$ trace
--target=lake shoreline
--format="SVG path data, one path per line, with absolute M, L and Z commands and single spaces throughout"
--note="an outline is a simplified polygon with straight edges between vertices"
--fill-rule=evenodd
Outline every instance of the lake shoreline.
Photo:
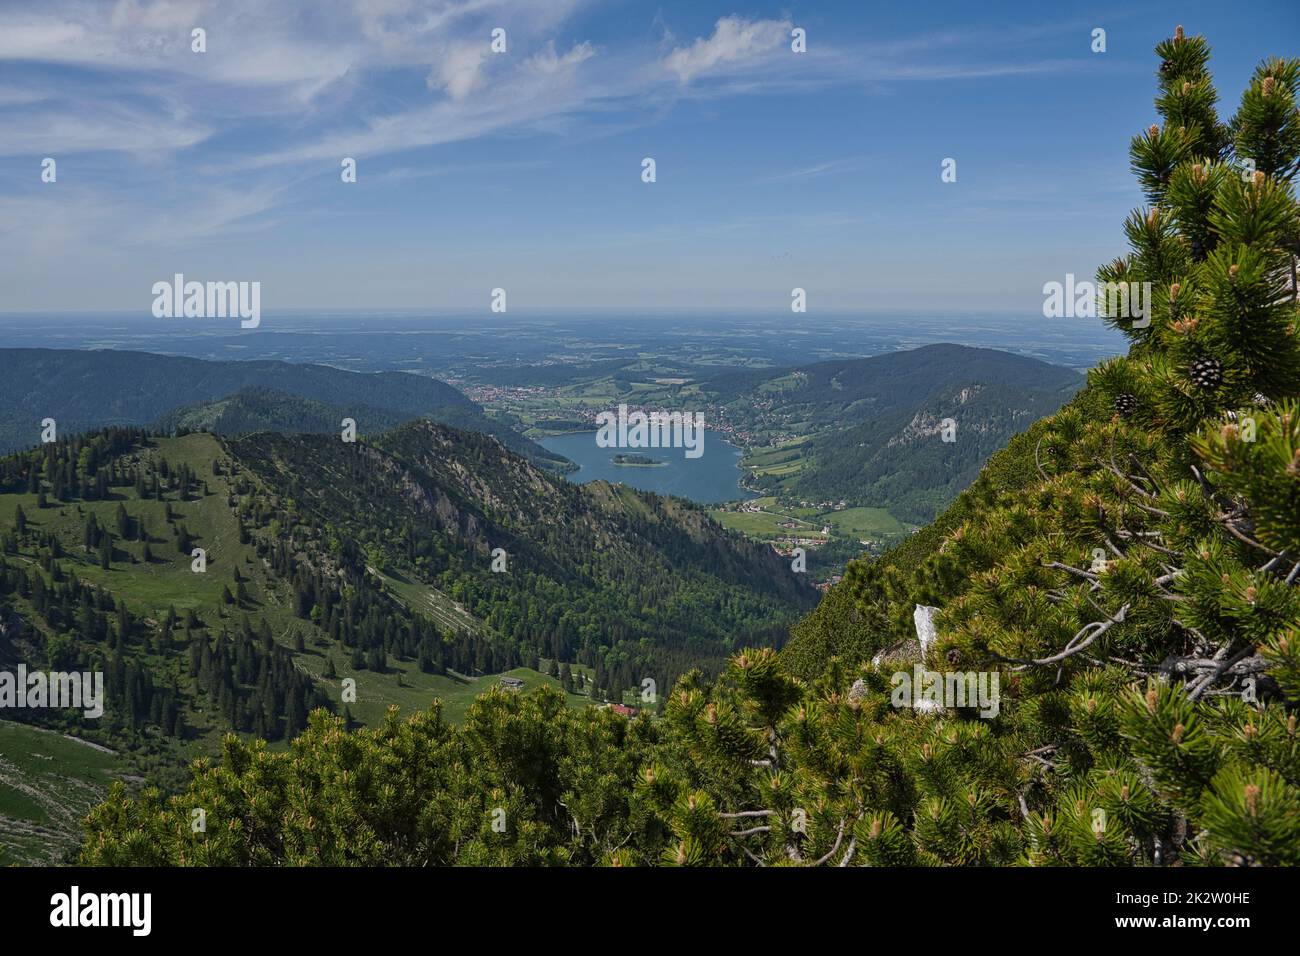
M 716 431 L 708 431 L 703 454 L 696 458 L 685 458 L 685 449 L 613 449 L 598 446 L 596 442 L 597 430 L 589 430 L 536 438 L 537 444 L 572 461 L 579 467 L 564 476 L 577 485 L 599 480 L 620 483 L 639 490 L 684 498 L 701 505 L 712 505 L 749 500 L 757 495 L 741 483 L 748 473 L 740 464 L 744 450 L 719 436 Z M 639 454 L 648 450 L 657 451 L 666 459 L 653 464 L 614 461 L 611 451 L 623 454 Z

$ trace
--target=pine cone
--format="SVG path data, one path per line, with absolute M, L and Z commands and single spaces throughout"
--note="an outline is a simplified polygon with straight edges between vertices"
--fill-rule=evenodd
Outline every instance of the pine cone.
M 1216 387 L 1221 384 L 1223 376 L 1223 365 L 1218 359 L 1210 357 L 1202 357 L 1192 362 L 1188 368 L 1188 376 L 1196 386 L 1207 389 Z
M 1169 60 L 1162 60 L 1159 70 L 1162 75 L 1169 75 L 1174 68 L 1173 62 Z
M 1123 393 L 1115 397 L 1113 404 L 1115 410 L 1121 417 L 1126 418 L 1133 414 L 1137 407 L 1137 400 L 1135 396 L 1129 393 Z

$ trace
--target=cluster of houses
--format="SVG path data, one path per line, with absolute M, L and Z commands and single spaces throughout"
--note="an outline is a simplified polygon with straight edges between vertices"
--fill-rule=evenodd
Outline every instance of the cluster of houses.
M 512 387 L 489 385 L 470 385 L 458 387 L 475 402 L 488 404 L 510 400 L 516 401 L 544 396 L 549 392 L 545 386 L 518 386 Z
M 815 548 L 827 542 L 824 538 L 799 537 L 784 537 L 775 541 L 772 546 L 777 553 L 787 557 L 792 556 L 795 548 Z

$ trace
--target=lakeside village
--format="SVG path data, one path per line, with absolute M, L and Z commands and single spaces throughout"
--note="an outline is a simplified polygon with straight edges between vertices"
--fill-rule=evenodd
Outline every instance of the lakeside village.
M 827 544 L 834 532 L 829 524 L 822 525 L 819 532 L 799 534 L 801 528 L 809 524 L 793 518 L 788 519 L 778 523 L 780 528 L 794 533 L 778 536 L 771 543 L 774 552 L 786 558 L 793 558 L 797 549 L 811 550 Z M 844 510 L 848 506 L 845 500 L 814 502 L 802 500 L 797 503 L 800 508 L 815 508 L 822 513 Z M 758 499 L 735 503 L 734 510 L 740 514 L 774 514 L 765 509 Z M 824 592 L 842 580 L 842 574 L 833 574 L 828 580 L 814 582 L 813 586 Z M 870 548 L 878 543 L 871 539 L 860 539 L 859 543 Z
M 600 424 L 599 415 L 608 410 L 606 406 L 593 407 L 560 403 L 561 389 L 547 386 L 505 386 L 468 384 L 449 377 L 448 382 L 459 388 L 473 401 L 488 408 L 518 404 L 555 401 L 554 417 L 577 425 L 563 431 L 596 430 Z M 729 442 L 745 449 L 770 446 L 799 437 L 796 433 L 765 434 L 761 436 L 754 430 L 737 426 L 728 420 L 725 407 L 705 403 L 697 406 L 696 413 L 702 416 L 708 430 L 718 433 Z M 661 402 L 650 406 L 627 404 L 629 413 L 640 412 L 648 415 L 652 411 L 661 412 L 666 410 Z M 560 429 L 548 428 L 543 431 L 559 433 Z M 761 402 L 756 408 L 766 407 Z

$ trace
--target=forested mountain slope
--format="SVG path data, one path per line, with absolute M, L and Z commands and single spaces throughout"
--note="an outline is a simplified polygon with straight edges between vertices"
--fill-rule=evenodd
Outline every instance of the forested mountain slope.
M 701 384 L 701 392 L 724 404 L 728 422 L 754 441 L 771 441 L 787 449 L 784 455 L 764 455 L 764 460 L 778 467 L 760 471 L 752 484 L 756 489 L 792 500 L 845 502 L 850 506 L 883 507 L 902 520 L 923 525 L 975 478 L 988 456 L 1033 422 L 1061 407 L 1083 384 L 1084 378 L 1074 371 L 1006 352 L 948 344 L 938 344 L 865 358 L 824 362 L 794 369 L 727 374 Z M 948 441 L 943 437 L 944 422 L 952 422 Z
M 354 406 L 332 404 L 296 396 L 265 386 L 249 386 L 222 398 L 182 406 L 166 412 L 152 424 L 151 430 L 163 434 L 181 431 L 208 431 L 220 435 L 242 435 L 260 431 L 296 433 L 307 432 L 342 434 L 342 420 L 350 417 L 356 424 L 358 434 L 372 434 L 395 427 L 413 417 L 393 410 L 358 404 Z

